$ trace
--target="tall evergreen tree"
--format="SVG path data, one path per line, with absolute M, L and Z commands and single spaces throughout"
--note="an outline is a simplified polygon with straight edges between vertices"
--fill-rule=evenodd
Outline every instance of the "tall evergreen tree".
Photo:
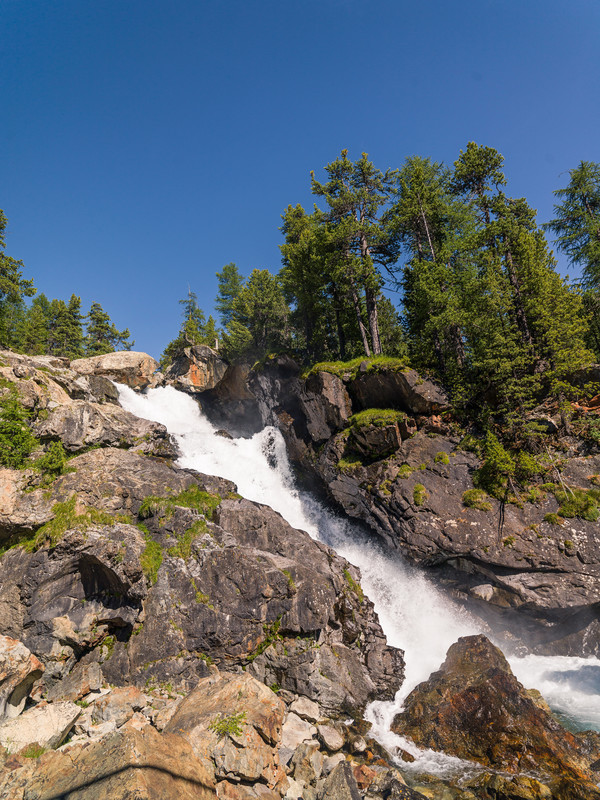
M 555 241 L 558 248 L 567 254 L 571 262 L 582 267 L 585 285 L 595 290 L 600 289 L 600 163 L 581 161 L 577 168 L 570 170 L 570 180 L 567 187 L 554 191 L 555 196 L 561 201 L 554 206 L 555 218 L 545 226 L 557 236 Z
M 87 330 L 85 340 L 85 351 L 87 356 L 101 355 L 121 349 L 130 350 L 135 342 L 129 341 L 130 333 L 127 328 L 120 332 L 112 322 L 109 316 L 98 302 L 92 302 L 87 319 Z
M 324 167 L 329 179 L 324 183 L 319 183 L 311 172 L 313 193 L 325 199 L 328 209 L 323 215 L 323 221 L 328 225 L 339 254 L 336 265 L 338 279 L 343 273 L 347 291 L 352 301 L 365 353 L 381 354 L 381 346 L 378 321 L 378 308 L 382 279 L 377 264 L 387 260 L 386 232 L 380 221 L 381 208 L 388 202 L 394 173 L 389 169 L 384 173 L 374 167 L 365 153 L 354 163 L 347 158 L 347 150 L 342 150 L 340 158 Z M 367 325 L 364 323 L 363 302 Z
M 254 269 L 233 304 L 233 314 L 224 336 L 225 351 L 228 357 L 238 360 L 259 358 L 270 352 L 276 352 L 285 347 L 289 340 L 289 309 L 284 296 L 279 277 L 273 275 L 267 270 Z
M 5 253 L 5 236 L 7 221 L 4 211 L 0 210 L 0 346 L 7 347 L 14 346 L 14 338 L 18 323 L 17 316 L 19 320 L 23 312 L 22 298 L 33 296 L 36 290 L 31 279 L 26 279 L 22 277 L 23 262 L 14 259 Z
M 233 310 L 235 301 L 242 289 L 244 282 L 244 278 L 240 273 L 235 263 L 231 262 L 223 267 L 222 271 L 216 273 L 218 281 L 218 292 L 215 305 L 220 317 L 222 325 L 227 326 L 233 317 Z

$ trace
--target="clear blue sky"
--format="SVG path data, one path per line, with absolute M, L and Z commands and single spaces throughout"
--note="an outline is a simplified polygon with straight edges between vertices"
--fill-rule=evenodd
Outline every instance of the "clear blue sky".
M 318 172 L 345 147 L 353 159 L 366 150 L 378 168 L 399 167 L 407 156 L 417 154 L 452 163 L 470 140 L 496 148 L 505 156 L 509 195 L 526 196 L 544 222 L 552 216 L 553 190 L 566 184 L 569 170 L 581 160 L 600 161 L 600 2 L 593 0 L 264 0 L 0 0 L 0 204 L 9 220 L 7 253 L 24 261 L 27 275 L 51 298 L 80 294 L 85 310 L 93 300 L 101 303 L 119 327 L 129 326 L 138 348 L 158 356 L 180 325 L 179 300 L 191 285 L 208 314 L 217 289 L 215 271 L 233 260 L 246 275 L 255 267 L 279 270 L 280 215 L 289 203 L 311 207 L 309 171 Z

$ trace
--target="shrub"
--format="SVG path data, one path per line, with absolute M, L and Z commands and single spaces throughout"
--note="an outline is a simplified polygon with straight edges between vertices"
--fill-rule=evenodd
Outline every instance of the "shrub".
M 562 525 L 564 521 L 562 517 L 561 517 L 556 513 L 549 513 L 544 516 L 544 521 L 550 524 L 557 525 Z
M 406 463 L 402 464 L 398 470 L 396 478 L 400 479 L 408 479 L 413 472 L 415 470 Z
M 485 500 L 488 496 L 483 490 L 475 488 L 464 492 L 462 496 L 462 501 L 465 506 L 485 511 L 491 511 L 491 504 Z
M 207 728 L 217 734 L 218 740 L 228 736 L 240 735 L 243 729 L 243 725 L 246 717 L 246 712 L 244 711 L 234 715 L 224 716 L 220 714 L 216 716 Z
M 420 506 L 424 504 L 428 497 L 428 494 L 426 490 L 424 485 L 419 483 L 414 486 L 413 493 L 413 499 L 415 505 Z
M 14 469 L 20 469 L 24 467 L 29 456 L 39 442 L 31 432 L 27 424 L 30 414 L 19 401 L 16 389 L 12 384 L 7 393 L 0 397 L 0 465 Z
M 435 464 L 436 463 L 449 464 L 449 458 L 448 454 L 442 451 L 437 453 L 434 459 Z

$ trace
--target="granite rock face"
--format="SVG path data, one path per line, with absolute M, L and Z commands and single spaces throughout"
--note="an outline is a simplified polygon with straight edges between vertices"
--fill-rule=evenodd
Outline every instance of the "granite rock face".
M 121 351 L 70 361 L 70 369 L 81 375 L 90 376 L 101 376 L 116 382 L 125 384 L 134 389 L 140 390 L 156 384 L 155 374 L 159 366 L 157 361 L 145 353 L 129 351 Z
M 227 372 L 228 364 L 220 357 L 216 351 L 205 345 L 195 345 L 186 348 L 175 357 L 165 374 L 165 382 L 182 391 L 194 394 L 213 389 L 221 382 Z
M 460 447 L 460 436 L 453 435 L 441 414 L 448 401 L 438 389 L 409 370 L 369 369 L 368 362 L 352 373 L 328 376 L 327 381 L 336 386 L 337 414 L 322 394 L 310 395 L 322 372 L 304 379 L 288 360 L 279 358 L 248 378 L 266 423 L 278 425 L 285 439 L 290 457 L 307 485 L 326 493 L 336 506 L 368 527 L 387 544 L 430 573 L 500 638 L 509 630 L 511 642 L 537 653 L 569 655 L 600 655 L 600 535 L 597 523 L 574 517 L 553 525 L 558 503 L 551 493 L 540 492 L 533 502 L 505 504 L 483 493 L 484 501 L 471 507 L 464 500 L 465 493 L 473 489 L 473 473 L 482 463 L 476 455 Z M 600 460 L 598 451 L 584 452 L 573 445 L 561 469 L 564 482 L 585 491 L 597 488 Z M 387 425 L 349 425 L 348 413 L 362 411 L 369 403 L 375 408 L 393 408 L 405 415 Z M 406 380 L 416 395 L 401 387 Z

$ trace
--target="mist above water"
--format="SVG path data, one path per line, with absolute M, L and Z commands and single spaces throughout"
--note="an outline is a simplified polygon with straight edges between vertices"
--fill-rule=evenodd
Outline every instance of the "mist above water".
M 226 478 L 236 483 L 240 494 L 251 500 L 268 505 L 281 514 L 293 527 L 305 530 L 314 538 L 328 545 L 361 570 L 361 584 L 366 594 L 373 602 L 389 644 L 405 650 L 406 678 L 394 702 L 372 702 L 367 715 L 374 725 L 374 733 L 388 749 L 399 746 L 418 756 L 419 768 L 445 772 L 455 770 L 465 763 L 433 752 L 422 753 L 411 743 L 390 733 L 389 725 L 409 692 L 440 666 L 450 645 L 460 637 L 481 632 L 481 624 L 452 601 L 420 571 L 412 567 L 399 555 L 382 546 L 359 526 L 333 513 L 309 494 L 297 489 L 289 463 L 283 438 L 277 429 L 268 427 L 248 439 L 230 439 L 215 435 L 216 430 L 191 397 L 171 387 L 152 389 L 141 395 L 127 387 L 118 386 L 121 405 L 137 416 L 162 423 L 177 440 L 182 454 L 177 462 L 179 466 Z M 508 658 L 517 677 L 526 687 L 540 690 L 549 704 L 579 726 L 600 728 L 600 659 L 528 656 L 524 658 Z

